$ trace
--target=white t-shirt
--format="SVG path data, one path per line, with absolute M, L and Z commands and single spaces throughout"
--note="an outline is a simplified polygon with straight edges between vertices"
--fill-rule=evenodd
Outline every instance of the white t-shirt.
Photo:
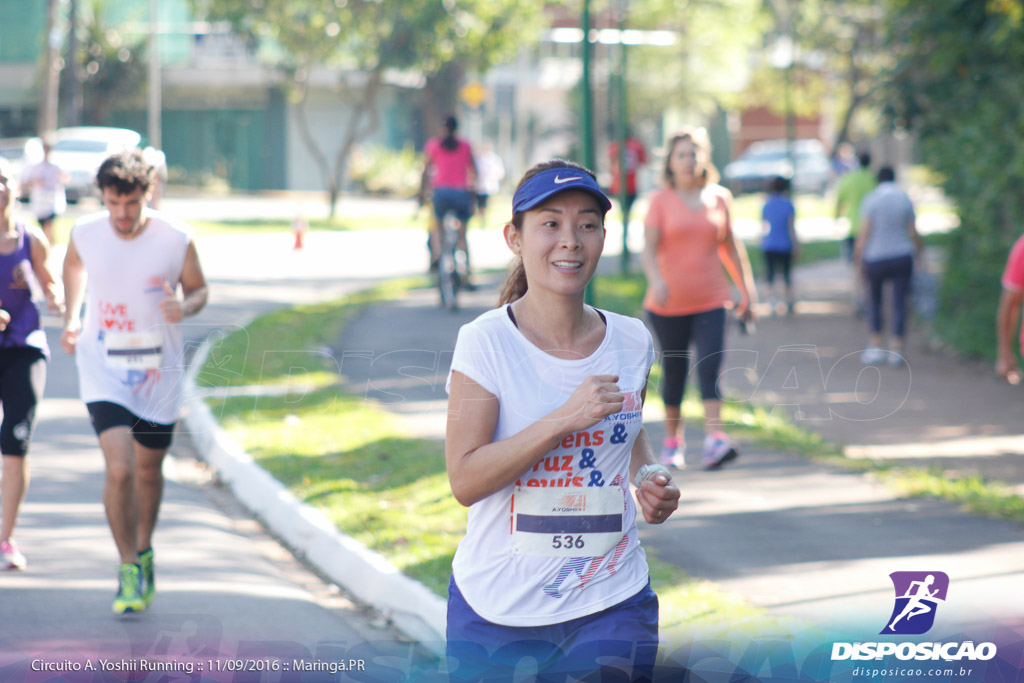
M 184 366 L 182 336 L 179 323 L 165 323 L 158 304 L 168 296 L 163 288 L 165 282 L 176 288 L 180 280 L 193 231 L 187 226 L 172 222 L 157 212 L 145 208 L 148 221 L 142 233 L 129 241 L 117 236 L 106 211 L 80 219 L 73 228 L 70 239 L 86 268 L 88 294 L 85 318 L 76 349 L 81 398 L 86 402 L 107 401 L 119 404 L 141 418 L 161 424 L 170 424 L 178 419 L 181 403 Z
M 47 218 L 53 216 L 63 214 L 66 209 L 66 196 L 64 186 L 61 182 L 61 169 L 51 162 L 45 160 L 28 168 L 25 172 L 22 181 L 25 185 L 32 184 L 29 190 L 30 204 L 33 214 L 39 219 Z
M 465 539 L 460 542 L 453 563 L 454 578 L 467 602 L 478 614 L 494 623 L 516 627 L 549 625 L 596 613 L 631 597 L 646 585 L 649 570 L 637 535 L 635 505 L 628 488 L 632 444 L 642 426 L 642 392 L 654 358 L 653 339 L 638 319 L 603 311 L 607 324 L 604 340 L 594 354 L 578 360 L 557 359 L 536 347 L 522 335 L 508 316 L 507 306 L 487 312 L 460 329 L 450 369 L 464 374 L 498 398 L 500 407 L 494 442 L 511 437 L 564 404 L 586 377 L 598 374 L 619 375 L 619 386 L 626 396 L 623 411 L 582 432 L 569 435 L 515 483 L 470 506 Z

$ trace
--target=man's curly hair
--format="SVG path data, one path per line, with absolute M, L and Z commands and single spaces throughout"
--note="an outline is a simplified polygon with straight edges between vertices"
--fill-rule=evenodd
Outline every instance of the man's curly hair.
M 154 184 L 156 179 L 156 169 L 144 159 L 142 150 L 137 148 L 118 153 L 107 158 L 101 165 L 97 174 L 97 183 L 101 191 L 108 187 L 118 194 L 130 194 L 140 188 L 145 194 Z

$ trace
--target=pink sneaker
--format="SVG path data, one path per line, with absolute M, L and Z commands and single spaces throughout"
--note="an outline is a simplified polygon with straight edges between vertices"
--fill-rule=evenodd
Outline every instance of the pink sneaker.
M 715 432 L 706 436 L 704 444 L 702 463 L 705 469 L 709 470 L 719 468 L 728 462 L 737 458 L 739 454 L 738 450 L 734 442 L 722 432 Z
M 663 443 L 659 461 L 663 466 L 681 469 L 685 469 L 685 442 L 677 438 L 666 438 Z
M 5 539 L 0 544 L 0 567 L 7 569 L 17 569 L 22 570 L 26 568 L 27 564 L 26 558 L 12 539 Z

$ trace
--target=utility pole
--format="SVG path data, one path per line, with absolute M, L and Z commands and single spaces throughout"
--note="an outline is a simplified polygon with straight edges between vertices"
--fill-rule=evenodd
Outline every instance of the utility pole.
M 82 102 L 77 60 L 79 51 L 77 30 L 78 22 L 77 7 L 79 0 L 69 0 L 67 56 L 65 60 L 64 79 L 64 119 L 67 126 L 76 126 L 81 124 L 81 114 Z
M 60 0 L 47 0 L 47 9 L 45 47 L 45 61 L 42 87 L 40 93 L 40 105 L 37 125 L 39 136 L 45 139 L 50 138 L 57 129 L 60 68 L 60 57 L 59 52 L 62 42 L 61 30 L 58 25 Z
M 627 49 L 624 37 L 627 11 L 626 0 L 617 0 L 619 40 L 619 61 L 617 78 L 618 106 L 618 137 L 619 201 L 622 212 L 622 248 L 620 260 L 620 270 L 622 275 L 629 275 L 630 255 L 628 246 L 629 216 L 628 191 L 627 187 L 628 165 L 627 143 L 628 135 L 627 76 Z
M 581 121 L 581 136 L 579 140 L 583 165 L 594 171 L 593 128 L 591 71 L 590 12 L 590 0 L 584 0 L 581 26 L 583 33 L 581 46 L 582 52 L 582 85 L 583 97 Z M 594 301 L 593 285 L 589 282 L 583 295 L 587 304 L 593 305 Z
M 149 83 L 148 102 L 148 132 L 149 145 L 157 149 L 162 149 L 161 130 L 162 88 L 161 73 L 159 12 L 159 0 L 150 0 L 149 7 L 149 38 L 148 79 Z
M 595 166 L 593 143 L 593 99 L 591 75 L 591 53 L 590 30 L 591 23 L 590 6 L 590 0 L 584 0 L 581 25 L 583 36 L 581 45 L 582 53 L 582 82 L 583 98 L 581 117 L 581 135 L 580 142 L 582 161 L 583 165 L 592 170 Z

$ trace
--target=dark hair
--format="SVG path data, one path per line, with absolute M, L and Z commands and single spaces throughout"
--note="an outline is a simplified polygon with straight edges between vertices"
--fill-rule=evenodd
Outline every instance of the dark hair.
M 786 193 L 789 189 L 790 185 L 790 181 L 786 178 L 782 176 L 775 176 L 768 182 L 768 189 L 770 193 L 781 194 Z
M 865 151 L 858 154 L 858 160 L 861 168 L 866 169 L 870 167 L 871 163 L 871 156 L 870 152 Z
M 513 302 L 523 297 L 528 289 L 528 283 L 521 256 L 517 256 L 509 266 L 505 282 L 501 289 L 498 306 Z M 556 158 L 548 161 L 538 163 L 526 171 L 517 186 L 516 191 L 528 180 L 537 174 L 544 171 L 557 168 L 565 168 L 586 173 L 596 180 L 596 176 L 591 170 L 580 164 L 570 161 Z M 513 214 L 510 222 L 517 231 L 522 230 L 525 212 L 520 211 Z
M 703 149 L 706 153 L 706 157 L 702 162 L 698 156 L 698 176 L 701 187 L 717 183 L 719 179 L 718 171 L 710 161 L 711 148 L 705 129 L 697 129 L 685 128 L 674 134 L 669 140 L 666 146 L 666 153 L 663 171 L 663 178 L 670 187 L 674 186 L 674 178 L 670 167 L 671 157 L 677 144 L 684 141 L 691 141 L 699 150 Z
M 447 133 L 441 142 L 441 146 L 445 149 L 451 151 L 457 149 L 458 145 L 458 141 L 455 135 L 458 125 L 457 119 L 453 114 L 446 117 L 444 124 Z
M 895 172 L 891 166 L 882 166 L 877 173 L 877 181 L 880 183 L 887 182 L 891 182 L 895 180 Z
M 108 187 L 118 194 L 129 194 L 140 189 L 145 193 L 153 186 L 156 176 L 156 169 L 144 159 L 142 150 L 136 148 L 113 155 L 104 160 L 97 173 L 97 183 L 101 191 Z

